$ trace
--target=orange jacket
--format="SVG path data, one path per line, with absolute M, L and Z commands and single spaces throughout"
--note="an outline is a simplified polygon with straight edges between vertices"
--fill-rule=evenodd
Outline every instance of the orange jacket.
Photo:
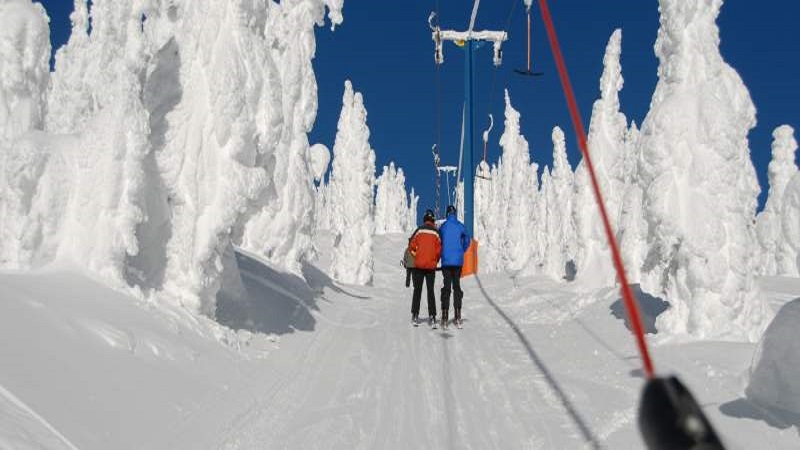
M 427 221 L 415 231 L 409 244 L 409 251 L 415 258 L 415 262 L 414 267 L 418 269 L 426 269 L 430 270 L 435 269 L 439 260 L 441 253 L 441 242 L 439 234 L 434 224 Z

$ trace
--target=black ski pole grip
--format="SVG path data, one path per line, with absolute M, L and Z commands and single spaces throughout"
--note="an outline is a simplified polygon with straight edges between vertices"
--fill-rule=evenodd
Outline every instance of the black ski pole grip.
M 649 450 L 725 450 L 712 426 L 692 395 L 676 377 L 649 379 L 643 389 L 639 412 L 639 425 L 642 436 Z

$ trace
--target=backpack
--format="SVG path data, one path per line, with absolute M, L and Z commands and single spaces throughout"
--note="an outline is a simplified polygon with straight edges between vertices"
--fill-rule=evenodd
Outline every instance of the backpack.
M 416 230 L 408 240 L 408 244 L 405 249 L 403 257 L 401 261 L 402 266 L 408 269 L 413 269 L 415 266 L 415 256 L 411 254 L 409 247 L 413 238 L 416 234 Z
M 407 269 L 411 269 L 415 267 L 415 258 L 411 253 L 408 248 L 407 246 L 406 248 L 403 257 L 402 261 L 402 265 Z

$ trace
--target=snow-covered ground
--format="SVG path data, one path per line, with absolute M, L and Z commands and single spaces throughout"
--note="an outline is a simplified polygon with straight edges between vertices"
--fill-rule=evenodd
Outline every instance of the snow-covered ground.
M 310 284 L 273 269 L 246 253 L 237 254 L 247 298 L 219 301 L 218 321 L 230 329 L 182 310 L 151 305 L 119 293 L 65 266 L 32 273 L 0 272 L 0 449 L 104 449 L 447 448 L 491 449 L 644 448 L 636 426 L 636 411 L 643 380 L 637 353 L 616 291 L 610 288 L 582 295 L 576 283 L 557 283 L 545 278 L 510 278 L 505 273 L 474 277 L 465 280 L 464 329 L 435 330 L 410 327 L 410 290 L 404 288 L 404 272 L 398 263 L 406 236 L 375 236 L 375 275 L 372 287 L 334 284 L 326 275 L 332 238 L 321 239 L 320 260 L 302 269 Z M 711 341 L 659 342 L 658 335 L 650 335 L 657 372 L 678 374 L 693 392 L 730 449 L 787 449 L 800 447 L 800 421 L 754 406 L 743 397 L 756 344 Z M 763 278 L 759 281 L 773 311 L 800 295 L 800 279 Z M 665 304 L 656 298 L 640 295 L 649 330 Z

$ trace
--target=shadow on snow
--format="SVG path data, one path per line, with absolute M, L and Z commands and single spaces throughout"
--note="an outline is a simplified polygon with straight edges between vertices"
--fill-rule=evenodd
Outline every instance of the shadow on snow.
M 800 436 L 800 415 L 791 412 L 778 410 L 778 409 L 764 407 L 745 398 L 742 398 L 722 404 L 719 408 L 720 412 L 730 417 L 759 420 L 774 428 L 785 429 L 794 427 Z
M 529 357 L 544 377 L 550 387 L 556 395 L 561 404 L 580 432 L 582 436 L 590 448 L 597 449 L 601 448 L 597 438 L 592 432 L 571 401 L 532 346 L 520 329 L 510 318 L 493 300 L 485 289 L 479 277 L 476 275 L 477 284 L 482 294 L 493 309 L 501 316 L 514 332 L 527 351 Z
M 331 291 L 357 298 L 363 298 L 347 292 L 334 284 L 331 278 L 314 266 L 306 263 L 302 269 L 303 277 L 279 271 L 243 251 L 237 250 L 235 256 L 241 278 L 243 292 L 233 294 L 221 292 L 217 299 L 216 321 L 221 324 L 235 330 L 245 330 L 256 333 L 275 334 L 286 334 L 298 331 L 314 331 L 317 321 L 311 311 L 319 311 L 318 301 L 325 299 L 324 294 L 326 288 Z
M 655 325 L 657 317 L 669 308 L 669 303 L 659 298 L 643 292 L 639 284 L 632 284 L 631 288 L 639 306 L 643 326 L 646 333 L 651 334 L 657 334 L 658 331 Z M 624 304 L 623 300 L 619 297 L 610 307 L 611 312 L 614 317 L 618 319 L 623 320 L 628 330 L 632 330 Z

